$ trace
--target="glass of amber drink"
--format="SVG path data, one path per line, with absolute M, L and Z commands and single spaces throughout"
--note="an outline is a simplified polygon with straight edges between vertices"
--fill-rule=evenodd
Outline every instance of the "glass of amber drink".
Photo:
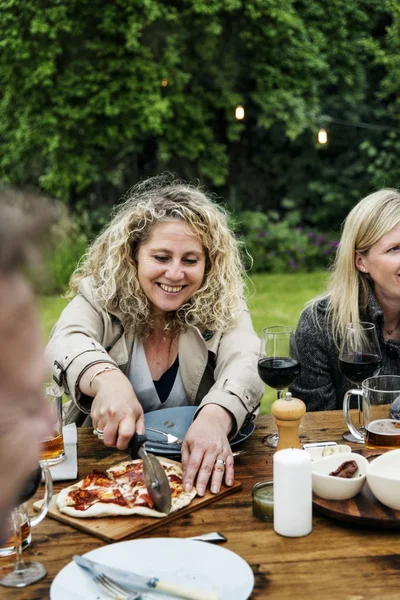
M 57 464 L 63 461 L 65 457 L 65 452 L 62 425 L 62 389 L 58 387 L 55 383 L 52 382 L 45 385 L 45 395 L 51 406 L 54 415 L 53 430 L 50 436 L 43 440 L 41 447 L 40 460 L 41 463 L 50 466 Z
M 348 428 L 358 442 L 365 443 L 366 448 L 373 449 L 393 449 L 400 448 L 400 376 L 392 375 L 380 375 L 363 380 L 361 390 L 356 389 L 346 392 L 344 400 L 344 415 Z M 365 427 L 363 430 L 357 428 L 353 422 L 349 408 L 349 401 L 352 394 L 360 394 Z

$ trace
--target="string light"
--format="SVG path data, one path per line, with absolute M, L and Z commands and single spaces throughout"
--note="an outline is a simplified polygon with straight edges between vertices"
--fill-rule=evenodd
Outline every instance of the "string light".
M 163 87 L 167 87 L 169 83 L 167 78 L 163 78 L 161 81 L 161 86 Z
M 329 115 L 323 115 L 320 120 L 326 123 L 332 123 L 340 125 L 383 131 L 390 131 L 400 133 L 400 128 L 393 127 L 389 125 L 382 125 L 369 123 L 365 122 L 353 121 L 332 117 Z M 328 140 L 328 136 L 327 131 L 324 127 L 320 127 L 318 134 L 318 142 L 321 144 L 326 144 Z
M 238 120 L 243 120 L 245 116 L 245 111 L 243 106 L 242 105 L 238 105 L 235 110 L 235 118 Z
M 320 128 L 318 132 L 318 143 L 321 144 L 326 144 L 328 140 L 328 137 L 326 129 L 322 128 Z

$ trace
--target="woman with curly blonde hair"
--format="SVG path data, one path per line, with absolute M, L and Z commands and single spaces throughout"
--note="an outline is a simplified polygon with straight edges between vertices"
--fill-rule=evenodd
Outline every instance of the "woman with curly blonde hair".
M 352 209 L 345 220 L 339 246 L 332 269 L 327 292 L 311 301 L 301 315 L 296 332 L 296 338 L 302 366 L 301 373 L 292 388 L 292 392 L 307 403 L 307 410 L 329 410 L 342 408 L 344 393 L 353 386 L 339 370 L 338 359 L 340 345 L 348 322 L 357 325 L 362 321 L 371 322 L 376 326 L 382 357 L 381 374 L 400 374 L 400 192 L 395 189 L 383 189 L 365 197 Z
M 76 295 L 63 312 L 52 333 L 47 352 L 54 365 L 54 379 L 64 386 L 72 401 L 67 420 L 89 424 L 87 415 L 108 446 L 126 448 L 134 431 L 144 433 L 144 413 L 174 406 L 197 405 L 196 415 L 181 445 L 185 489 L 190 489 L 196 480 L 197 493 L 202 496 L 211 476 L 211 492 L 218 492 L 224 478 L 227 485 L 232 485 L 234 474 L 233 456 L 228 440 L 255 416 L 263 391 L 256 369 L 259 343 L 243 298 L 245 276 L 240 256 L 239 244 L 228 226 L 225 212 L 199 188 L 174 179 L 170 176 L 160 176 L 141 182 L 128 192 L 124 201 L 116 210 L 110 223 L 94 242 L 71 278 L 71 292 Z

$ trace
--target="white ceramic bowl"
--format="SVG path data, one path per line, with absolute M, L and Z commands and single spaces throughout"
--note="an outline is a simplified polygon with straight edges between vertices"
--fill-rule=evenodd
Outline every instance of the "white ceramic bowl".
M 372 492 L 381 503 L 395 510 L 400 510 L 400 449 L 390 451 L 386 452 L 369 463 L 367 471 L 367 478 L 368 484 Z
M 312 463 L 312 480 L 313 492 L 321 498 L 329 500 L 345 500 L 354 497 L 361 491 L 366 479 L 366 473 L 368 465 L 366 458 L 358 454 L 349 452 L 336 454 L 316 460 Z M 356 461 L 358 468 L 353 477 L 349 479 L 328 475 L 337 469 L 342 463 L 351 460 Z
M 314 447 L 304 449 L 310 454 L 313 461 L 322 458 L 326 456 L 343 453 L 347 453 L 351 452 L 351 447 L 347 445 L 341 444 L 336 446 Z

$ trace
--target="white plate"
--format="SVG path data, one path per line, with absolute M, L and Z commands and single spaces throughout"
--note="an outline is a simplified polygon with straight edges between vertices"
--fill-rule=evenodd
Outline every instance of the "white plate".
M 238 555 L 224 548 L 203 542 L 176 538 L 148 538 L 111 544 L 86 553 L 84 556 L 107 565 L 136 572 L 143 575 L 156 576 L 167 581 L 188 585 L 217 593 L 222 600 L 248 600 L 254 585 L 254 575 L 249 565 Z M 91 578 L 89 574 L 72 561 L 59 572 L 53 581 L 50 591 L 50 600 L 108 600 L 109 598 Z M 157 593 L 153 595 L 161 600 L 171 600 L 171 596 Z

